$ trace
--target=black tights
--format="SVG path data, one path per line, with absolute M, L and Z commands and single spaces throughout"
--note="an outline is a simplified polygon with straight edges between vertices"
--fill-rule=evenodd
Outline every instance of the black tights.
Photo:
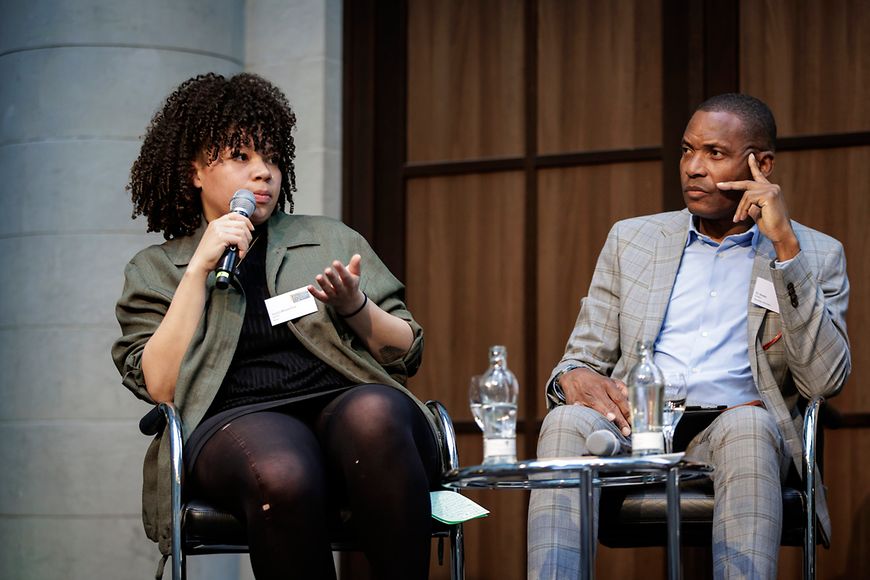
M 355 535 L 361 543 L 377 579 L 426 579 L 428 575 L 431 525 L 429 491 L 437 476 L 438 465 L 436 444 L 427 421 L 414 402 L 397 390 L 383 385 L 361 385 L 344 392 L 331 400 L 317 399 L 246 415 L 232 421 L 208 439 L 197 460 L 191 477 L 197 494 L 229 511 L 247 523 L 252 568 L 258 580 L 278 578 L 335 579 L 335 574 L 329 540 L 329 523 L 337 520 L 339 506 L 351 508 Z

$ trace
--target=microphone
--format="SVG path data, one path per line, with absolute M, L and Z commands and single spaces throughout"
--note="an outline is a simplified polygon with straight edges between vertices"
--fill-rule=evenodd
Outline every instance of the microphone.
M 230 246 L 225 251 L 220 261 L 216 270 L 216 279 L 215 284 L 218 289 L 225 289 L 229 286 L 230 278 L 234 270 L 238 253 L 236 246 Z M 248 218 L 253 214 L 256 208 L 256 201 L 254 195 L 251 191 L 244 189 L 240 189 L 234 193 L 230 203 L 230 211 Z
M 599 430 L 590 434 L 586 439 L 586 444 L 587 448 L 591 454 L 599 456 L 612 456 L 630 452 L 630 446 L 622 442 L 615 434 L 608 430 Z

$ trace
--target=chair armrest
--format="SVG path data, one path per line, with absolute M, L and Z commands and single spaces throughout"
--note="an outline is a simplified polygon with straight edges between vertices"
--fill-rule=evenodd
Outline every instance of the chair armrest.
M 182 492 L 181 488 L 184 469 L 183 456 L 182 422 L 176 409 L 172 403 L 160 403 L 153 408 L 140 420 L 139 427 L 142 434 L 151 436 L 163 434 L 168 425 L 170 453 L 171 485 L 171 533 L 172 579 L 182 578 L 182 553 L 181 530 L 182 521 L 181 506 Z
M 820 410 L 825 401 L 823 396 L 818 395 L 812 398 L 807 404 L 804 415 L 803 436 L 804 450 L 803 461 L 804 475 L 806 478 L 808 465 L 812 469 L 816 463 L 817 455 L 817 441 Z
M 156 405 L 140 419 L 139 425 L 139 429 L 142 434 L 148 436 L 154 436 L 162 433 L 168 423 L 171 429 L 181 430 L 181 423 L 176 410 L 172 403 L 161 403 Z
M 166 424 L 166 419 L 158 404 L 154 406 L 151 410 L 142 417 L 139 422 L 139 429 L 142 434 L 148 436 L 153 436 L 161 434 Z
M 426 401 L 426 406 L 434 416 L 441 432 L 444 443 L 444 447 L 441 451 L 442 455 L 442 461 L 445 472 L 460 467 L 455 431 L 452 420 L 444 405 L 438 401 L 434 400 Z
M 183 454 L 182 421 L 173 403 L 166 402 L 156 405 L 140 421 L 139 427 L 141 432 L 146 435 L 155 435 L 162 434 L 168 425 L 169 432 L 170 457 L 171 465 L 172 489 L 173 497 L 177 496 L 179 500 L 177 503 L 173 498 L 173 512 L 177 506 L 180 510 L 180 502 L 181 493 L 180 488 L 184 469 Z
M 816 521 L 816 502 L 815 498 L 816 486 L 816 468 L 818 419 L 820 409 L 825 399 L 821 396 L 815 396 L 808 402 L 804 416 L 803 437 L 804 449 L 802 462 L 806 499 L 806 516 L 804 542 L 804 554 L 812 554 L 812 557 L 805 558 L 805 577 L 811 578 L 815 576 L 815 567 Z

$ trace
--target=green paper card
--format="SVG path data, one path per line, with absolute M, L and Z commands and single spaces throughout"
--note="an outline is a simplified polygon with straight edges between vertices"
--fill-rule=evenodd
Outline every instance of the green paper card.
M 430 492 L 430 496 L 433 518 L 445 524 L 455 524 L 465 522 L 475 518 L 486 517 L 490 512 L 478 504 L 466 497 L 456 492 L 444 490 Z

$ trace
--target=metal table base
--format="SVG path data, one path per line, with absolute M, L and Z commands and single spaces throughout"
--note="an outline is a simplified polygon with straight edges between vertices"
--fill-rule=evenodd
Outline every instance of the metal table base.
M 682 452 L 668 455 L 564 458 L 547 460 L 521 461 L 515 464 L 487 464 L 456 469 L 447 473 L 444 484 L 453 488 L 490 488 L 535 489 L 578 488 L 580 502 L 579 543 L 582 556 L 579 577 L 583 580 L 591 580 L 595 573 L 593 519 L 595 486 L 634 485 L 665 481 L 667 490 L 668 562 L 668 579 L 676 580 L 680 579 L 680 497 L 679 482 L 681 477 L 694 477 L 708 474 L 713 471 L 710 465 L 684 461 Z

